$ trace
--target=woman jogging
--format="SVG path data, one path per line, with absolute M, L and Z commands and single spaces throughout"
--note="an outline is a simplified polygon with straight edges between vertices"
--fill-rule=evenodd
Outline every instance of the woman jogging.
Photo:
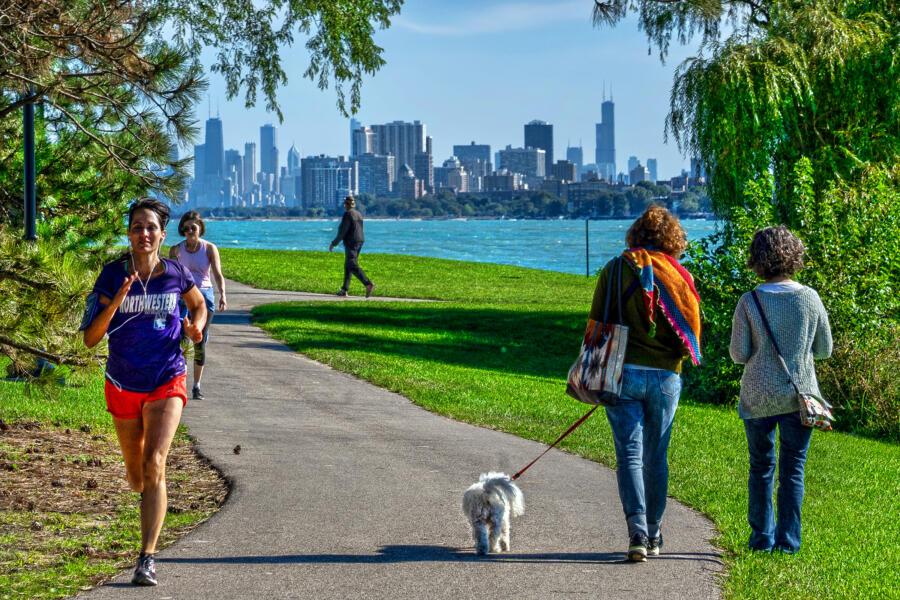
M 212 243 L 202 239 L 206 231 L 204 222 L 197 211 L 189 211 L 181 217 L 178 228 L 178 233 L 187 239 L 170 248 L 170 258 L 178 261 L 190 271 L 195 284 L 199 289 L 205 300 L 207 311 L 207 319 L 202 331 L 203 335 L 201 342 L 194 346 L 194 368 L 192 394 L 192 399 L 204 399 L 200 386 L 206 355 L 206 348 L 209 338 L 209 329 L 216 307 L 212 282 L 214 280 L 219 292 L 218 311 L 226 311 L 226 298 L 218 248 Z M 181 303 L 181 317 L 186 316 L 186 307 Z
M 161 242 L 165 239 L 169 210 L 161 201 L 142 197 L 133 203 L 128 212 L 128 238 L 131 248 L 127 254 L 104 267 L 95 283 L 82 324 L 85 345 L 92 348 L 108 334 L 109 354 L 105 370 L 107 410 L 111 413 L 124 460 L 128 482 L 134 491 L 141 493 L 141 551 L 132 581 L 136 585 L 157 585 L 153 556 L 167 509 L 165 473 L 166 458 L 186 401 L 185 363 L 180 344 L 182 331 L 196 343 L 201 340 L 206 318 L 205 301 L 187 269 L 175 261 L 161 258 L 158 253 Z M 193 320 L 179 318 L 178 297 L 184 298 Z

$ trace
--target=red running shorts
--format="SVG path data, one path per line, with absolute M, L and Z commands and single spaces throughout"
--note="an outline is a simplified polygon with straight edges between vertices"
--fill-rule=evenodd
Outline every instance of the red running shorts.
M 117 388 L 114 384 L 107 380 L 105 384 L 105 395 L 108 411 L 115 417 L 121 419 L 134 419 L 142 416 L 142 408 L 145 403 L 172 397 L 182 398 L 183 406 L 187 404 L 186 381 L 186 373 L 177 376 L 150 392 L 135 392 Z

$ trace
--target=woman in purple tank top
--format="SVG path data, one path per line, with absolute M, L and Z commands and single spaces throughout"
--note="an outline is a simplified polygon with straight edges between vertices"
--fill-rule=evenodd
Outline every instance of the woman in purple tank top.
M 202 239 L 205 232 L 205 224 L 197 211 L 188 211 L 181 218 L 178 228 L 178 233 L 187 239 L 170 248 L 170 258 L 176 260 L 190 271 L 196 285 L 202 294 L 206 302 L 208 316 L 201 341 L 194 346 L 194 379 L 192 391 L 192 399 L 204 399 L 200 386 L 206 355 L 206 346 L 209 339 L 209 329 L 216 307 L 213 288 L 213 280 L 219 292 L 218 311 L 225 311 L 227 306 L 218 248 L 212 243 Z M 186 307 L 182 304 L 182 316 L 186 315 Z

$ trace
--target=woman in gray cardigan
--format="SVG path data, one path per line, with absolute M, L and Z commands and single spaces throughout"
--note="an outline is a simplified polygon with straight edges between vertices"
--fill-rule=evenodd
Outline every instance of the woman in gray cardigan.
M 804 492 L 804 470 L 812 429 L 801 424 L 798 413 L 799 407 L 795 392 L 781 366 L 750 292 L 740 298 L 735 311 L 730 347 L 731 358 L 737 363 L 745 365 L 741 383 L 739 415 L 744 420 L 750 460 L 749 479 L 748 519 L 751 530 L 749 545 L 751 550 L 797 552 L 801 544 L 801 509 Z M 827 313 L 816 291 L 790 279 L 803 266 L 804 246 L 784 225 L 759 230 L 752 240 L 748 265 L 764 282 L 756 288 L 757 296 L 793 378 L 801 391 L 820 396 L 813 360 L 831 356 L 832 340 Z M 775 444 L 776 427 L 780 437 L 777 506 L 777 521 L 772 502 L 776 463 Z

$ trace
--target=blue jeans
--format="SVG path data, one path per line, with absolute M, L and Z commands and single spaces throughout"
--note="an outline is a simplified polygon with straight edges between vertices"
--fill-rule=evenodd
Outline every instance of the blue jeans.
M 620 498 L 626 518 L 629 537 L 638 532 L 651 537 L 659 537 L 662 517 L 666 506 L 668 479 L 667 452 L 674 418 L 682 386 L 680 375 L 671 371 L 634 369 L 626 366 L 624 370 L 622 396 L 615 407 L 607 407 L 606 412 L 613 433 L 617 462 L 617 478 Z
M 798 551 L 801 545 L 801 509 L 804 493 L 804 470 L 812 429 L 801 424 L 798 414 L 794 412 L 755 419 L 745 419 L 745 425 L 750 461 L 748 488 L 748 521 L 751 528 L 749 543 L 750 549 L 767 551 L 775 549 L 790 553 Z M 780 447 L 778 463 L 777 522 L 773 508 L 773 493 L 776 462 L 775 447 L 775 427 L 779 429 Z

